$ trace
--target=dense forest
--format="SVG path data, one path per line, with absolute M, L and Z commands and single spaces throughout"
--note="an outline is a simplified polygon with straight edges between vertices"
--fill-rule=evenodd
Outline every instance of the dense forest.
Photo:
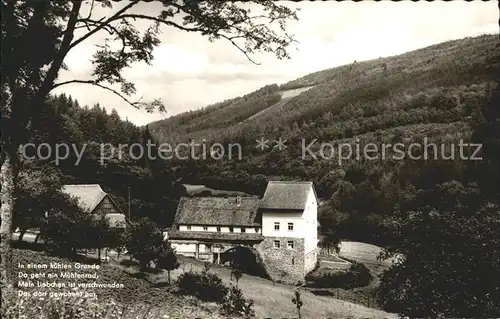
M 26 133 L 24 146 L 33 143 L 36 147 L 26 147 L 22 163 L 13 224 L 23 230 L 42 225 L 42 231 L 47 232 L 39 209 L 51 209 L 54 194 L 45 190 L 69 183 L 97 183 L 113 196 L 126 213 L 128 209 L 127 196 L 131 193 L 130 212 L 134 225 L 145 225 L 137 231 L 132 227 L 132 238 L 154 234 L 143 229 L 165 228 L 171 225 L 179 197 L 188 194 L 184 184 L 202 184 L 207 187 L 198 196 L 211 194 L 209 188 L 262 195 L 268 179 L 312 180 L 322 201 L 319 213 L 321 245 L 337 246 L 339 239 L 350 239 L 383 245 L 385 256 L 404 256 L 403 262 L 393 266 L 382 276 L 377 298 L 385 310 L 415 317 L 438 316 L 492 317 L 500 314 L 500 291 L 489 275 L 498 273 L 500 173 L 500 89 L 499 82 L 500 58 L 494 36 L 483 36 L 445 43 L 394 57 L 352 64 L 312 74 L 280 86 L 271 84 L 255 92 L 141 127 L 121 119 L 115 110 L 108 114 L 103 106 L 81 107 L 77 101 L 66 95 L 52 96 L 36 112 Z M 403 158 L 349 159 L 302 157 L 302 141 L 315 139 L 337 145 L 400 144 L 407 147 L 414 143 L 432 142 L 445 147 L 420 149 L 412 156 L 427 154 L 427 159 Z M 237 159 L 153 159 L 140 153 L 140 145 L 144 150 L 154 143 L 153 156 L 157 154 L 159 144 L 165 142 L 172 144 L 202 139 L 223 144 L 240 143 L 244 157 Z M 448 157 L 459 142 L 481 144 L 480 161 L 466 160 L 461 156 Z M 256 148 L 256 140 L 263 136 L 270 140 L 283 138 L 288 148 L 263 151 Z M 50 145 L 53 151 L 64 143 L 74 150 L 59 161 L 41 145 Z M 466 148 L 463 155 L 472 156 L 475 148 Z M 308 87 L 294 96 L 285 93 Z M 138 253 L 144 252 L 144 246 L 136 246 Z M 65 234 L 60 226 L 55 233 Z M 439 293 L 429 295 L 428 288 Z M 75 150 L 83 150 L 81 158 Z
M 338 225 L 339 237 L 382 243 L 387 241 L 386 217 L 391 216 L 405 195 L 423 189 L 429 189 L 443 182 L 458 180 L 464 183 L 474 182 L 479 178 L 472 162 L 456 156 L 453 160 L 446 157 L 461 142 L 470 143 L 473 129 L 481 120 L 480 108 L 484 106 L 494 89 L 494 76 L 500 66 L 496 36 L 489 35 L 446 42 L 397 56 L 354 63 L 314 73 L 282 85 L 269 85 L 255 92 L 150 124 L 151 133 L 160 142 L 174 143 L 206 140 L 208 144 L 217 142 L 223 145 L 238 143 L 242 146 L 243 159 L 172 160 L 172 165 L 178 167 L 177 174 L 188 183 L 206 185 L 213 188 L 235 190 L 261 195 L 268 179 L 290 179 L 313 180 L 319 196 L 324 200 L 321 213 L 324 225 Z M 315 139 L 322 143 L 360 145 L 374 143 L 378 145 L 402 143 L 407 147 L 413 143 L 427 143 L 444 144 L 444 152 L 439 148 L 420 149 L 418 154 L 427 154 L 427 159 L 395 159 L 388 156 L 384 159 L 354 158 L 340 162 L 335 158 L 303 156 L 303 140 L 306 145 Z M 287 141 L 287 149 L 262 151 L 256 147 L 256 140 L 263 136 L 270 141 L 281 138 Z M 312 88 L 290 98 L 281 98 L 287 91 L 307 87 Z M 475 150 L 470 146 L 464 150 L 470 157 Z M 313 150 L 318 151 L 319 144 L 314 144 Z
M 251 286 L 246 297 L 237 285 L 244 272 L 235 262 L 227 274 L 235 284 L 230 289 L 207 262 L 200 272 L 193 272 L 193 262 L 179 257 L 162 231 L 171 226 L 179 198 L 194 189 L 197 196 L 229 194 L 262 194 L 268 180 L 312 180 L 321 199 L 319 215 L 319 247 L 338 250 L 342 238 L 382 245 L 381 258 L 394 261 L 366 291 L 386 311 L 410 318 L 500 318 L 500 245 L 500 45 L 497 35 L 487 35 L 446 42 L 396 56 L 354 63 L 313 73 L 281 85 L 271 84 L 251 93 L 137 128 L 106 105 L 82 106 L 70 96 L 50 93 L 74 82 L 108 90 L 122 99 L 123 105 L 149 111 L 164 111 L 168 99 L 134 100 L 141 93 L 125 72 L 137 62 L 152 66 L 157 47 L 173 41 L 164 28 L 199 35 L 210 41 L 223 40 L 253 63 L 256 53 L 268 53 L 279 59 L 290 58 L 290 48 L 297 42 L 287 22 L 300 22 L 299 11 L 273 1 L 255 1 L 249 6 L 230 1 L 158 1 L 156 9 L 136 0 L 114 6 L 114 1 L 2 1 L 2 6 L 1 132 L 0 177 L 0 277 L 2 318 L 35 317 L 60 318 L 62 313 L 75 318 L 100 317 L 152 317 L 150 304 L 160 308 L 163 317 L 205 317 L 211 315 L 254 317 L 252 295 L 259 314 L 267 317 L 279 302 L 279 317 L 296 316 L 286 309 L 285 299 L 299 317 L 319 317 L 314 309 L 324 307 L 326 317 L 368 317 L 372 311 L 322 296 L 301 293 L 304 283 L 297 287 L 242 280 L 241 286 Z M 107 283 L 124 281 L 125 289 L 100 289 L 105 295 L 72 299 L 25 294 L 20 269 L 38 271 L 49 263 L 102 263 L 101 250 L 116 252 L 116 261 L 104 266 L 98 276 Z M 60 191 L 68 183 L 100 184 L 130 217 L 125 229 L 112 227 L 109 220 L 83 211 L 75 199 Z M 181 154 L 192 158 L 153 159 L 165 141 L 172 146 L 181 143 L 240 145 L 242 158 L 227 158 L 209 148 Z M 67 59 L 76 47 L 87 51 L 95 34 L 105 35 L 91 58 L 92 70 L 85 79 L 63 80 L 59 73 L 64 70 L 75 71 Z M 356 148 L 375 144 L 381 147 L 399 145 L 408 151 L 417 143 L 417 151 L 401 158 L 392 148 L 385 158 L 340 158 L 334 147 L 349 146 Z M 329 276 L 334 281 L 366 281 L 367 265 Z M 172 284 L 169 272 L 179 268 L 183 271 Z M 169 275 L 166 283 L 156 281 L 164 270 Z M 268 140 L 269 147 L 258 148 L 257 140 Z M 305 154 L 303 145 L 317 140 Z M 440 28 L 421 20 L 428 30 Z M 147 312 L 128 312 L 147 305 Z M 468 26 L 460 21 L 452 21 L 453 27 Z M 324 157 L 324 150 L 322 142 L 332 146 Z M 41 279 L 46 274 L 39 272 L 30 279 Z
M 149 141 L 155 143 L 147 128 L 140 128 L 128 121 L 121 120 L 115 109 L 109 113 L 101 106 L 97 104 L 92 107 L 81 107 L 77 101 L 64 94 L 52 97 L 37 112 L 26 134 L 27 138 L 22 159 L 20 196 L 24 199 L 17 202 L 27 208 L 19 207 L 18 212 L 14 217 L 14 226 L 23 229 L 38 226 L 39 218 L 16 218 L 16 216 L 26 217 L 32 201 L 44 202 L 39 196 L 46 196 L 44 191 L 54 185 L 58 187 L 64 184 L 98 184 L 115 199 L 122 209 L 128 216 L 128 195 L 130 191 L 130 215 L 133 221 L 147 216 L 162 228 L 171 225 L 179 197 L 186 191 L 178 182 L 173 171 L 162 161 L 146 156 L 141 156 L 141 146 L 145 151 Z M 69 146 L 69 153 L 63 146 Z M 57 160 L 56 150 L 60 152 Z M 118 150 L 120 144 L 125 146 Z M 38 211 L 32 215 L 39 215 Z
M 162 228 L 170 226 L 179 196 L 187 193 L 181 183 L 205 185 L 210 188 L 261 195 L 269 179 L 291 179 L 312 180 L 322 201 L 320 216 L 323 234 L 334 228 L 339 237 L 385 244 L 392 241 L 386 222 L 399 207 L 405 198 L 454 179 L 466 184 L 490 177 L 489 173 L 479 173 L 473 161 L 441 158 L 440 149 L 418 150 L 419 154 L 428 153 L 426 160 L 384 158 L 374 159 L 359 158 L 347 159 L 302 157 L 304 141 L 316 140 L 334 145 L 401 144 L 422 143 L 425 137 L 431 143 L 445 144 L 445 153 L 449 155 L 453 144 L 458 145 L 460 140 L 470 141 L 473 130 L 481 120 L 481 107 L 486 104 L 493 90 L 493 76 L 500 63 L 492 42 L 496 40 L 492 35 L 447 42 L 398 56 L 356 63 L 314 73 L 282 85 L 268 85 L 254 92 L 140 127 L 120 118 L 115 109 L 108 114 L 101 105 L 81 107 L 77 101 L 65 95 L 51 97 L 37 113 L 29 128 L 26 142 L 39 146 L 46 143 L 52 146 L 52 154 L 43 154 L 48 150 L 42 148 L 35 161 L 29 160 L 37 149 L 27 147 L 22 171 L 41 179 L 34 187 L 55 179 L 58 185 L 73 183 L 98 183 L 115 198 L 124 211 L 128 212 L 128 191 L 131 195 L 130 207 L 132 219 L 148 216 Z M 242 145 L 243 159 L 222 159 L 154 160 L 132 145 L 139 144 L 146 150 L 148 142 L 157 145 L 165 141 L 172 145 L 193 140 Z M 256 148 L 256 141 L 261 135 L 271 140 L 281 138 L 287 141 L 287 149 L 263 151 Z M 71 149 L 67 157 L 54 165 L 55 157 L 54 148 L 60 142 L 82 151 L 82 159 Z M 283 98 L 281 93 L 304 87 L 311 88 L 293 97 Z M 32 227 L 30 219 L 22 228 Z M 102 162 L 101 153 L 110 157 Z M 318 145 L 311 148 L 318 152 Z

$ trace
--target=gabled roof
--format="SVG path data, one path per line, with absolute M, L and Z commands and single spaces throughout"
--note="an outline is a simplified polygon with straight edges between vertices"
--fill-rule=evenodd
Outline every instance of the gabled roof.
M 208 225 L 231 226 L 260 226 L 260 219 L 257 217 L 260 201 L 258 197 L 232 197 L 228 198 L 216 197 L 182 197 L 179 203 L 174 222 L 175 225 Z
M 107 194 L 103 191 L 99 184 L 79 184 L 75 185 L 64 185 L 62 188 L 62 192 L 76 198 L 79 206 L 83 211 L 88 212 L 93 212 L 100 202 L 105 198 Z
M 105 215 L 109 221 L 110 227 L 125 227 L 127 221 L 125 216 L 118 205 L 113 199 L 113 198 L 103 191 L 99 184 L 78 184 L 74 185 L 63 185 L 62 192 L 77 199 L 78 205 L 83 212 L 92 213 L 104 199 L 107 196 L 120 213 L 109 213 Z
M 307 200 L 310 193 L 313 192 L 317 199 L 313 184 L 312 182 L 296 181 L 269 181 L 261 203 L 261 208 L 265 209 L 280 210 L 286 209 L 295 210 L 302 210 L 306 208 Z

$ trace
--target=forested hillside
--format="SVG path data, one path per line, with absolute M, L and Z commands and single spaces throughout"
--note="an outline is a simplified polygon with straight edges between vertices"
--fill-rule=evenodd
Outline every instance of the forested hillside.
M 14 227 L 20 227 L 21 231 L 27 228 L 38 227 L 42 216 L 38 208 L 34 210 L 32 203 L 52 205 L 53 201 L 45 191 L 51 187 L 59 188 L 64 184 L 98 184 L 115 199 L 128 216 L 128 194 L 130 189 L 130 208 L 132 221 L 142 217 L 148 217 L 162 227 L 170 225 L 174 215 L 178 199 L 184 192 L 183 186 L 177 183 L 173 171 L 161 160 L 156 161 L 141 154 L 140 145 L 145 153 L 148 140 L 153 140 L 147 128 L 140 128 L 129 122 L 121 119 L 115 110 L 109 113 L 100 105 L 90 107 L 80 107 L 77 101 L 63 94 L 51 97 L 37 112 L 26 134 L 26 141 L 20 169 L 20 186 L 18 192 L 18 205 L 14 219 Z M 118 148 L 120 144 L 124 145 L 119 153 Z
M 302 157 L 303 143 L 307 145 L 316 138 L 319 143 L 345 143 L 365 145 L 370 142 L 380 145 L 384 143 L 402 143 L 407 146 L 414 142 L 421 143 L 425 136 L 429 142 L 446 144 L 447 155 L 453 143 L 469 140 L 480 107 L 486 103 L 493 88 L 490 81 L 500 66 L 497 36 L 487 35 L 443 43 L 397 56 L 350 64 L 314 73 L 281 85 L 270 85 L 250 94 L 150 124 L 149 128 L 155 138 L 161 142 L 176 143 L 189 140 L 215 142 L 223 144 L 240 143 L 243 149 L 243 160 L 228 159 L 216 160 L 172 160 L 171 165 L 178 167 L 177 174 L 190 184 L 204 184 L 209 187 L 244 191 L 261 195 L 267 179 L 302 179 L 314 181 L 319 195 L 327 201 L 322 210 L 323 225 L 327 217 L 350 225 L 348 233 L 340 235 L 373 241 L 386 216 L 391 215 L 402 197 L 413 189 L 426 189 L 453 179 L 465 181 L 477 178 L 468 168 L 468 163 L 457 156 L 455 160 L 445 159 L 430 148 L 427 160 L 381 158 L 374 160 L 352 158 L 339 163 L 337 157 L 325 158 Z M 262 151 L 256 147 L 256 140 L 262 136 L 271 141 L 281 138 L 286 141 L 287 148 Z M 297 95 L 280 102 L 280 98 L 292 89 L 312 87 Z M 251 118 L 260 111 L 259 117 Z M 317 145 L 310 149 L 319 150 Z

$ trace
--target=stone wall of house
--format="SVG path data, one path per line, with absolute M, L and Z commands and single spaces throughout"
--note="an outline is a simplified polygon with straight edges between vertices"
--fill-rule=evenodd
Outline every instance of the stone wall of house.
M 274 237 L 265 237 L 262 242 L 254 246 L 259 253 L 266 268 L 268 274 L 272 280 L 289 284 L 295 284 L 299 282 L 304 282 L 305 270 L 304 239 L 302 238 Z M 280 248 L 275 248 L 273 243 L 278 239 L 280 242 Z M 293 248 L 288 248 L 287 245 L 288 241 L 293 241 Z

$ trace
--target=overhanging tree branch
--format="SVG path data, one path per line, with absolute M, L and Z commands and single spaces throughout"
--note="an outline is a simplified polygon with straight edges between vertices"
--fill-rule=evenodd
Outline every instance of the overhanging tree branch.
M 69 84 L 90 84 L 109 91 L 113 93 L 119 97 L 123 100 L 128 104 L 134 107 L 138 108 L 139 104 L 142 102 L 138 101 L 134 102 L 131 101 L 118 91 L 109 87 L 103 85 L 99 83 L 95 80 L 68 80 L 70 81 L 66 81 L 58 83 L 53 85 L 52 89 L 54 89 L 61 86 Z
M 116 12 L 113 16 L 104 21 L 98 26 L 97 27 L 76 40 L 70 45 L 69 49 L 71 49 L 88 38 L 92 35 L 96 33 L 115 20 L 122 14 L 140 2 L 140 0 L 133 0 L 128 4 L 124 7 Z
M 199 28 L 201 27 L 194 28 L 190 28 L 182 26 L 174 22 L 159 18 L 140 14 L 124 14 L 115 18 L 114 20 L 125 19 L 129 18 L 136 19 L 140 19 L 153 21 L 160 24 L 164 24 L 168 26 L 172 26 L 179 29 L 183 31 L 192 32 L 205 32 L 208 30 L 205 28 Z
M 195 27 L 191 28 L 183 26 L 177 23 L 159 18 L 140 14 L 125 14 L 118 16 L 110 22 L 121 19 L 128 19 L 126 18 L 148 20 L 161 24 L 174 27 L 180 30 L 188 32 L 197 32 L 208 33 L 211 31 L 206 28 L 199 27 Z M 232 36 L 232 37 L 222 34 L 216 33 L 212 35 L 215 38 L 221 37 L 227 40 L 241 52 L 242 52 L 249 61 L 257 65 L 261 64 L 252 59 L 248 53 L 239 45 L 233 39 L 241 38 L 245 38 L 247 35 Z M 243 30 L 235 28 L 240 32 L 244 32 Z
M 124 101 L 131 106 L 140 110 L 143 106 L 148 112 L 150 112 L 156 109 L 161 112 L 166 112 L 162 102 L 159 100 L 154 100 L 150 102 L 141 102 L 142 98 L 136 101 L 131 101 L 123 94 L 117 90 L 104 85 L 95 80 L 79 80 L 73 79 L 75 80 L 70 80 L 58 83 L 53 86 L 53 89 L 64 85 L 71 84 L 87 84 L 95 86 L 111 92 L 122 99 Z

